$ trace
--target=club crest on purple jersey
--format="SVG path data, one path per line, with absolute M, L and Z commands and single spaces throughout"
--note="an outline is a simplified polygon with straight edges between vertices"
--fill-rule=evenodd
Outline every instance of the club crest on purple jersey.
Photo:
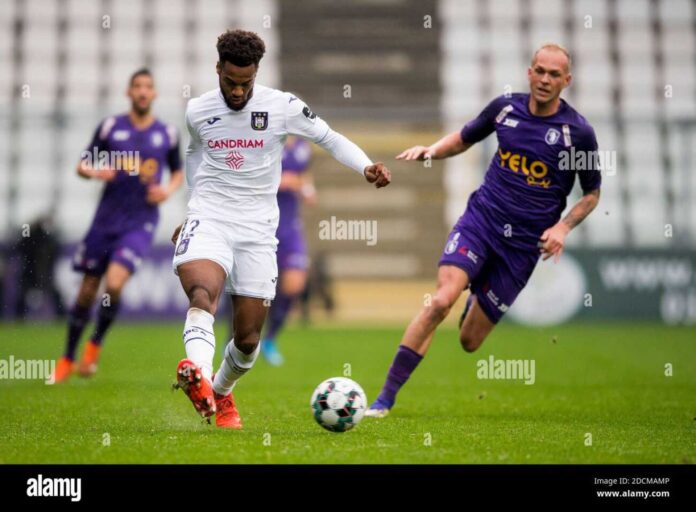
M 545 142 L 550 145 L 553 145 L 557 143 L 560 138 L 560 134 L 561 135 L 559 131 L 553 128 L 549 128 L 545 136 Z

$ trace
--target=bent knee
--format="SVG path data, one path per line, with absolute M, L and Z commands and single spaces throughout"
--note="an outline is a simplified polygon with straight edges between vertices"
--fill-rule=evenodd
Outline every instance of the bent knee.
M 259 344 L 260 338 L 260 333 L 255 331 L 250 332 L 235 334 L 235 338 L 234 343 L 239 350 L 245 354 L 250 354 L 255 351 Z
M 431 316 L 441 321 L 446 317 L 456 301 L 456 298 L 452 298 L 447 294 L 442 294 L 438 293 L 433 297 L 431 302 L 429 305 L 428 310 Z
M 298 282 L 294 282 L 290 283 L 281 283 L 281 292 L 287 296 L 294 297 L 298 295 L 304 291 L 304 283 Z
M 471 353 L 477 350 L 481 345 L 485 339 L 486 335 L 484 333 L 480 333 L 467 331 L 462 331 L 460 334 L 460 343 L 462 347 L 466 352 Z
M 96 298 L 99 288 L 100 284 L 100 279 L 96 279 L 83 283 L 80 289 L 76 301 L 77 303 L 84 307 L 90 307 L 94 302 Z
M 117 302 L 120 298 L 123 286 L 109 286 L 107 283 L 107 286 L 105 290 L 105 294 L 113 300 Z
M 86 307 L 90 307 L 95 301 L 98 290 L 98 287 L 93 289 L 85 290 L 80 290 L 77 297 L 76 302 L 80 304 L 81 306 Z
M 214 297 L 212 292 L 203 286 L 198 285 L 193 287 L 189 290 L 189 296 L 190 306 L 198 308 L 208 312 L 214 314 L 216 307 L 216 298 Z

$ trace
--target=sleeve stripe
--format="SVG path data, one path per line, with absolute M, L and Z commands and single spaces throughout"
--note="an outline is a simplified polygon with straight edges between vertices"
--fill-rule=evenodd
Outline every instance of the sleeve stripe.
M 115 117 L 110 117 L 105 119 L 102 125 L 101 129 L 99 133 L 99 138 L 102 140 L 106 140 L 108 136 L 116 121 Z
M 178 132 L 176 128 L 172 125 L 168 125 L 167 124 L 166 129 L 170 142 L 170 148 L 174 148 L 178 143 Z

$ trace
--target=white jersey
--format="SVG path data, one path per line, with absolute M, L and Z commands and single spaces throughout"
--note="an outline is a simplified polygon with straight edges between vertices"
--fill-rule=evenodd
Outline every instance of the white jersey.
M 284 143 L 288 134 L 297 135 L 322 146 L 340 161 L 361 173 L 372 163 L 360 148 L 341 135 L 335 132 L 321 119 L 315 115 L 303 101 L 289 93 L 255 84 L 252 97 L 242 110 L 236 111 L 228 107 L 219 88 L 189 101 L 186 112 L 186 123 L 191 139 L 186 152 L 186 169 L 188 185 L 190 190 L 189 213 L 234 224 L 241 223 L 253 228 L 263 237 L 274 237 L 279 215 L 276 196 L 281 178 L 281 163 Z

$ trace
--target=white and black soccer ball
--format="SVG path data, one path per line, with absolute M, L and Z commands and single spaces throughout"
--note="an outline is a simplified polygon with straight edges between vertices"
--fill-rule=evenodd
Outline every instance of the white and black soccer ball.
M 342 377 L 335 377 L 326 380 L 319 384 L 312 395 L 310 403 L 315 420 L 324 428 L 333 432 L 344 432 L 351 429 L 361 421 L 367 406 L 367 398 L 362 388 L 357 383 L 350 379 Z

